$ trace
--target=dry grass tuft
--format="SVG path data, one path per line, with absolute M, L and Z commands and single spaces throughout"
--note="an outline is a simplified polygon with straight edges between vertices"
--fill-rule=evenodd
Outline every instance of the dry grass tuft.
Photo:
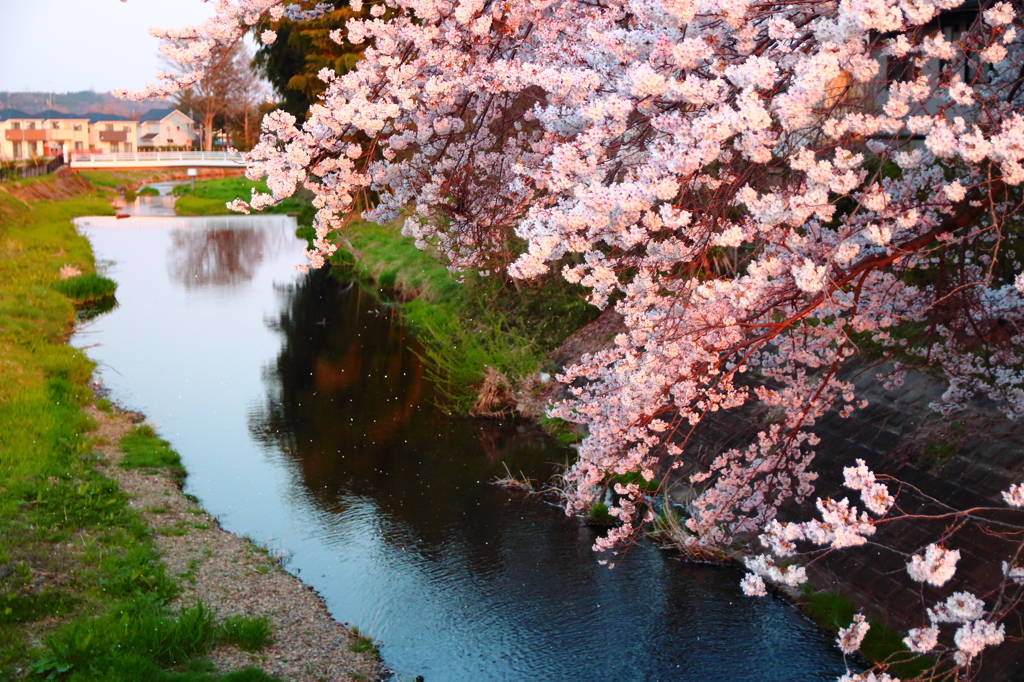
M 477 397 L 470 413 L 472 416 L 489 417 L 495 418 L 509 415 L 513 413 L 516 405 L 516 396 L 510 381 L 505 375 L 492 367 L 486 367 L 484 379 L 479 389 Z

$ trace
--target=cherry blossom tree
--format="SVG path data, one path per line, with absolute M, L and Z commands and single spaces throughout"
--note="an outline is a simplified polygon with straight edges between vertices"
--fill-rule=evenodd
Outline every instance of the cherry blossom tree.
M 687 473 L 697 493 L 686 527 L 694 547 L 722 545 L 740 533 L 759 533 L 768 553 L 748 557 L 747 594 L 764 594 L 765 581 L 795 585 L 807 579 L 802 565 L 788 561 L 799 551 L 832 551 L 865 544 L 878 525 L 894 520 L 895 491 L 859 461 L 847 468 L 846 485 L 861 496 L 864 512 L 848 500 L 817 500 L 819 519 L 782 523 L 776 517 L 780 505 L 808 500 L 814 490 L 815 423 L 832 410 L 845 417 L 865 405 L 839 370 L 866 346 L 889 359 L 878 380 L 898 386 L 908 362 L 944 371 L 949 388 L 933 408 L 949 415 L 977 394 L 996 402 L 1010 420 L 1024 414 L 1024 278 L 1019 260 L 1024 173 L 1024 43 L 1020 2 L 983 0 L 971 10 L 952 0 L 382 0 L 330 36 L 365 48 L 363 60 L 349 73 L 320 72 L 326 88 L 302 125 L 280 110 L 264 118 L 262 139 L 247 157 L 250 178 L 266 177 L 271 192 L 233 206 L 259 209 L 306 187 L 315 193 L 317 240 L 308 257 L 317 268 L 337 249 L 335 239 L 361 190 L 371 189 L 381 198 L 363 217 L 380 222 L 404 219 L 403 233 L 444 256 L 452 268 L 529 279 L 557 267 L 568 281 L 584 284 L 595 307 L 615 306 L 627 325 L 610 349 L 585 357 L 561 376 L 573 394 L 549 413 L 589 429 L 571 472 L 570 513 L 586 509 L 617 474 L 640 473 L 648 482 L 672 468 Z M 1003 583 L 990 601 L 959 591 L 927 608 L 927 622 L 907 634 L 908 649 L 939 656 L 935 675 L 973 675 L 982 650 L 1005 639 L 1004 619 L 1020 601 L 1019 550 L 1003 567 Z M 167 95 L 198 80 L 218 51 L 262 19 L 318 17 L 331 6 L 287 6 L 276 0 L 219 0 L 217 16 L 203 26 L 165 32 L 167 56 L 189 66 L 184 76 L 161 74 L 159 84 L 133 96 Z M 695 457 L 694 433 L 708 417 L 757 402 L 781 415 L 747 447 L 718 452 L 707 464 Z M 622 522 L 596 545 L 613 551 L 652 515 L 648 486 L 619 483 L 612 513 Z M 954 574 L 959 554 L 936 541 L 907 558 L 909 577 L 940 587 Z M 869 625 L 860 618 L 839 634 L 843 651 L 856 651 Z M 1018 483 L 1003 495 L 1009 506 L 1024 507 L 1024 491 Z M 844 680 L 893 680 L 882 667 Z M 950 522 L 983 512 L 951 509 Z

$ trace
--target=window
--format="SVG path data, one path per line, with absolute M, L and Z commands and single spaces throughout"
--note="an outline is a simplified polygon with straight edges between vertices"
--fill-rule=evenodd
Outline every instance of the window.
M 36 125 L 34 121 L 32 121 L 27 123 L 26 128 L 27 129 L 32 130 L 36 129 Z
M 124 151 L 127 152 L 131 152 L 133 151 L 132 144 L 133 143 L 127 142 L 124 145 Z
M 977 10 L 966 12 L 956 12 L 944 17 L 940 17 L 943 37 L 950 42 L 956 42 L 960 40 L 977 18 Z M 956 70 L 964 81 L 969 84 L 977 82 L 984 83 L 989 81 L 993 70 L 992 65 L 982 65 L 979 71 L 978 61 L 957 56 L 960 61 Z M 943 70 L 950 64 L 946 60 L 939 60 L 939 69 Z
M 84 147 L 83 146 L 83 142 L 81 141 L 76 141 L 74 144 L 74 150 L 77 151 L 83 151 Z
M 111 142 L 110 145 L 110 149 L 111 153 L 118 153 L 119 151 L 119 144 L 116 142 Z
M 105 131 L 110 132 L 111 132 L 115 129 L 114 128 L 113 124 L 105 124 Z
M 13 154 L 14 158 L 18 159 L 22 158 L 22 143 L 19 141 L 14 141 L 13 144 Z
M 130 132 L 130 127 L 128 126 L 123 126 L 122 129 L 123 132 Z
M 180 126 L 176 126 L 176 128 L 179 132 L 181 129 L 181 127 Z
M 20 130 L 21 128 L 21 122 L 12 122 L 11 127 L 12 130 Z
M 80 124 L 76 124 L 73 126 L 73 130 L 76 131 L 82 131 L 82 125 Z
M 33 141 L 28 143 L 29 154 L 33 157 L 38 156 L 38 142 Z
M 60 122 L 58 121 L 52 121 L 51 124 L 51 128 L 54 129 L 60 129 Z

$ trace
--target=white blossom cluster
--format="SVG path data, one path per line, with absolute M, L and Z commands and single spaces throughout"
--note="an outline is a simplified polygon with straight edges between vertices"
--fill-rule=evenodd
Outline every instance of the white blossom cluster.
M 950 580 L 955 572 L 956 564 L 960 558 L 960 550 L 947 550 L 935 544 L 928 544 L 924 555 L 913 555 L 907 566 L 908 573 L 912 579 L 918 582 L 925 582 L 940 587 Z
M 849 627 L 839 629 L 837 643 L 844 654 L 850 655 L 854 653 L 860 648 L 861 644 L 869 629 L 870 625 L 863 614 L 859 613 L 854 615 L 854 620 Z

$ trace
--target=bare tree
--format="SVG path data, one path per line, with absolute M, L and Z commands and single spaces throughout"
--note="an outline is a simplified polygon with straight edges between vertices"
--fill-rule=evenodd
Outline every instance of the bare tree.
M 253 56 L 248 46 L 243 45 L 237 52 L 234 59 L 238 78 L 235 96 L 225 118 L 225 124 L 231 131 L 230 139 L 234 147 L 250 150 L 258 139 L 260 118 L 269 109 L 265 101 L 269 91 L 268 83 L 262 78 L 252 66 Z
M 192 112 L 193 118 L 198 118 L 201 130 L 202 149 L 208 151 L 213 149 L 214 132 L 218 117 L 227 116 L 235 107 L 241 92 L 254 77 L 248 65 L 251 58 L 245 46 L 239 41 L 229 46 L 220 48 L 212 66 L 202 80 L 177 94 L 176 101 L 179 108 Z

